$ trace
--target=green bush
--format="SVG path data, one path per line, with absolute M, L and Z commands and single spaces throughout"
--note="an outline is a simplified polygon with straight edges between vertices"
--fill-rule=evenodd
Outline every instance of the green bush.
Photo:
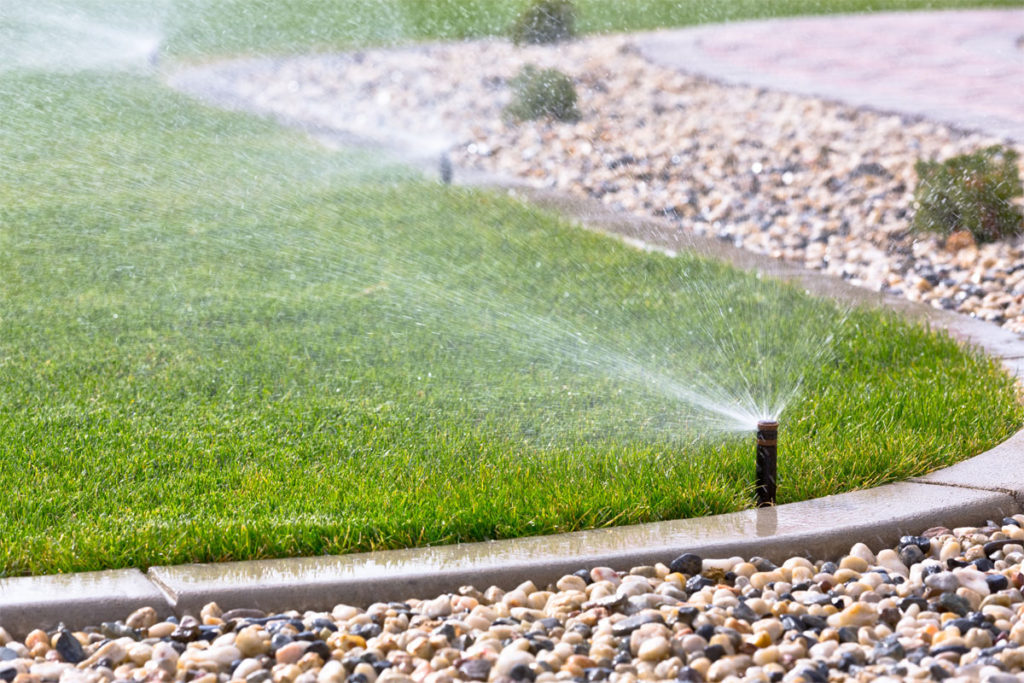
M 575 34 L 575 9 L 571 0 L 534 0 L 519 16 L 511 30 L 511 38 L 516 45 L 529 44 L 549 44 L 571 39 Z
M 918 160 L 915 166 L 918 178 L 915 194 L 916 211 L 913 222 L 913 230 L 933 232 L 948 235 L 961 230 L 968 230 L 978 242 L 988 242 L 1022 233 L 1024 215 L 1011 199 L 1024 194 L 1017 164 L 1018 152 L 996 145 L 975 152 L 950 158 L 943 162 Z
M 506 114 L 517 120 L 531 120 L 543 117 L 549 117 L 563 121 L 576 121 L 581 117 L 577 106 L 577 94 L 571 78 L 554 68 L 540 69 L 532 65 L 525 65 L 510 82 L 513 93 L 512 100 L 505 110 Z

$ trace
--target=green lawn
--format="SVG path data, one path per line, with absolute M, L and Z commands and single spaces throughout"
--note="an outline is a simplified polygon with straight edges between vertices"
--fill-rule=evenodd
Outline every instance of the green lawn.
M 784 286 L 694 258 L 645 254 L 572 227 L 549 214 L 489 192 L 443 187 L 364 152 L 331 152 L 262 120 L 199 107 L 140 73 L 44 73 L 0 71 L 0 489 L 0 575 L 350 551 L 512 536 L 729 511 L 751 505 L 753 412 L 749 431 L 719 431 L 684 399 L 714 383 L 728 396 L 749 387 L 757 400 L 788 403 L 783 413 L 780 499 L 787 502 L 920 474 L 990 447 L 1014 431 L 1023 417 L 1011 382 L 993 363 L 938 335 L 880 314 L 841 310 Z M 203 13 L 191 8 L 223 45 L 189 39 L 207 51 L 258 49 L 244 20 Z
M 273 53 L 327 49 L 371 43 L 387 44 L 421 40 L 456 39 L 504 34 L 528 0 L 338 0 L 332 3 L 310 0 L 181 0 L 165 11 L 169 52 L 179 55 L 267 52 Z M 758 0 L 576 0 L 580 32 L 616 32 L 789 15 L 920 9 L 1019 6 L 1020 0 Z

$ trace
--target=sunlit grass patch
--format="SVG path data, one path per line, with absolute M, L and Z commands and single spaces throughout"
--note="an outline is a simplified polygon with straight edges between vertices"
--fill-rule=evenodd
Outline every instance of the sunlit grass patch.
M 16 574 L 351 551 L 516 536 L 731 511 L 751 504 L 752 438 L 691 405 L 704 399 L 713 416 L 723 400 L 749 386 L 755 395 L 778 390 L 783 422 L 779 497 L 785 502 L 917 475 L 985 449 L 1011 434 L 1022 418 L 1011 382 L 993 363 L 936 334 L 879 314 L 841 310 L 782 285 L 696 258 L 644 254 L 568 226 L 552 215 L 490 193 L 443 187 L 364 154 L 328 152 L 267 122 L 201 108 L 139 76 L 5 75 L 0 81 L 0 274 L 0 515 L 5 521 L 0 574 Z

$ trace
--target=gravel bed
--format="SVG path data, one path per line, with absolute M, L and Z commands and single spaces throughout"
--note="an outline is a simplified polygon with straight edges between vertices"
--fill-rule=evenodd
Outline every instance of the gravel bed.
M 877 291 L 885 291 L 1001 324 L 1016 332 L 1024 332 L 1024 243 L 1018 239 L 978 247 L 969 237 L 947 241 L 909 232 L 917 158 L 942 159 L 1004 141 L 938 124 L 749 87 L 724 86 L 654 65 L 642 57 L 629 36 L 596 37 L 556 47 L 515 47 L 505 41 L 485 41 L 319 56 L 226 62 L 178 72 L 169 79 L 176 87 L 319 129 L 349 132 L 387 142 L 413 156 L 446 153 L 458 169 L 481 169 L 536 185 L 594 198 L 621 210 L 664 219 L 665 229 L 713 235 L 746 248 L 799 263 Z M 509 99 L 508 80 L 527 63 L 560 68 L 576 80 L 582 118 L 576 123 L 506 121 L 501 111 Z
M 365 609 L 339 604 L 328 612 L 289 612 L 271 615 L 252 609 L 223 610 L 211 602 L 199 614 L 160 621 L 152 608 L 142 608 L 121 620 L 78 630 L 34 631 L 18 642 L 0 628 L 0 680 L 16 683 L 105 683 L 115 681 L 192 681 L 196 683 L 377 683 L 408 681 L 632 681 L 636 680 L 745 681 L 937 680 L 1002 682 L 1024 680 L 1024 574 L 1024 514 L 976 527 L 932 528 L 876 553 L 860 542 L 835 562 L 793 557 L 778 566 L 763 558 L 703 558 L 690 554 L 624 572 L 598 567 L 564 576 L 553 587 L 525 583 L 513 589 L 462 587 L 455 594 L 371 605 Z

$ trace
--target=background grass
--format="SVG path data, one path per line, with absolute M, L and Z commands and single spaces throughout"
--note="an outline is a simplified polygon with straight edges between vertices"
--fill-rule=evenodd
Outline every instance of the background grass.
M 305 0 L 276 1 L 272 0 L 182 0 L 168 9 L 168 50 L 175 55 L 199 55 L 212 53 L 289 52 L 374 44 L 386 44 L 435 39 L 453 40 L 505 34 L 516 16 L 529 0 L 372 0 L 342 0 L 330 3 Z M 1020 0 L 774 0 L 768 3 L 761 0 L 576 0 L 578 15 L 577 29 L 582 32 L 619 32 L 766 17 L 829 13 L 852 13 L 874 11 L 1009 6 L 1020 5 Z
M 704 420 L 677 399 L 699 371 L 735 389 L 750 383 L 767 393 L 804 381 L 784 415 L 780 497 L 787 502 L 920 474 L 992 446 L 1021 424 L 1012 383 L 992 363 L 940 336 L 883 315 L 841 311 L 782 286 L 705 261 L 643 254 L 563 224 L 556 217 L 487 192 L 442 187 L 358 151 L 330 152 L 261 120 L 200 108 L 140 73 L 7 71 L 0 73 L 0 460 L 1 575 L 361 550 L 522 535 L 728 511 L 750 505 L 751 435 L 705 437 Z M 280 50 L 320 43 L 311 22 L 338 44 L 380 35 L 350 36 L 337 16 L 327 24 L 308 4 L 176 5 L 172 14 L 192 17 L 172 32 L 172 52 L 269 50 L 260 32 L 273 25 Z M 448 22 L 444 33 L 430 14 L 395 38 L 471 34 L 477 5 L 423 4 Z

